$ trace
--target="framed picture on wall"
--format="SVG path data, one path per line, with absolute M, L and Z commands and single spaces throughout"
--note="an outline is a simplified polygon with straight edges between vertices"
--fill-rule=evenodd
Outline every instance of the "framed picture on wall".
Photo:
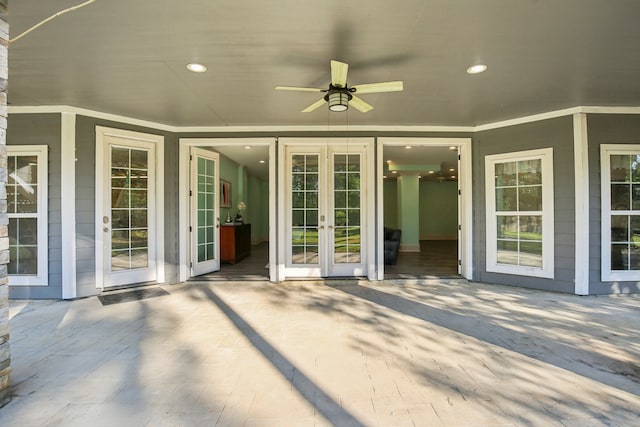
M 230 208 L 232 203 L 231 196 L 232 196 L 231 189 L 231 183 L 227 181 L 220 180 L 220 207 L 225 208 Z

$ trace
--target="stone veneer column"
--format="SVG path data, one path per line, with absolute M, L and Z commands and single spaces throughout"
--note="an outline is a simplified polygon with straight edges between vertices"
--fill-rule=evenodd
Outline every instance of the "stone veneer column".
M 7 204 L 6 197 L 7 167 L 6 135 L 7 121 L 7 92 L 8 70 L 8 44 L 9 38 L 8 9 L 8 0 L 0 0 L 0 408 L 10 400 L 10 377 L 11 365 L 9 341 L 9 320 L 7 263 L 9 262 L 9 250 Z

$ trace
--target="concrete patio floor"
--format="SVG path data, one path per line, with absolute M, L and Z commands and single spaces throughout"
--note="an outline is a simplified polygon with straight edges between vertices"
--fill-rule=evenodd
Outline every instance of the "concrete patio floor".
M 68 301 L 12 301 L 10 307 L 13 398 L 0 412 L 1 426 L 559 426 L 640 425 L 640 296 L 599 296 L 583 297 L 456 280 L 392 282 L 196 283 L 163 286 L 169 295 L 103 306 L 97 297 Z

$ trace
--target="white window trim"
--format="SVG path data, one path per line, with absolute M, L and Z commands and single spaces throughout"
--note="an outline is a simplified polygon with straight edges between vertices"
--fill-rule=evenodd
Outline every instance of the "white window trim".
M 37 275 L 9 275 L 9 284 L 12 286 L 48 286 L 48 191 L 48 146 L 44 145 L 7 145 L 7 156 L 37 156 L 38 168 L 38 211 L 37 215 L 38 249 L 38 256 Z M 7 214 L 10 219 L 12 214 Z
M 610 155 L 623 155 L 636 154 L 640 153 L 640 144 L 602 144 L 600 148 L 601 168 L 601 279 L 603 282 L 618 281 L 635 281 L 640 280 L 640 271 L 636 270 L 632 271 L 615 271 L 611 270 L 611 255 L 610 251 L 611 245 L 611 206 L 610 159 Z
M 554 279 L 554 229 L 553 176 L 553 148 L 540 149 L 485 156 L 486 219 L 486 271 L 507 274 Z M 497 260 L 497 231 L 495 202 L 495 181 L 494 172 L 496 163 L 532 160 L 541 159 L 542 177 L 542 197 L 543 201 L 542 222 L 542 230 L 543 236 L 542 249 L 543 257 L 542 268 L 499 264 Z

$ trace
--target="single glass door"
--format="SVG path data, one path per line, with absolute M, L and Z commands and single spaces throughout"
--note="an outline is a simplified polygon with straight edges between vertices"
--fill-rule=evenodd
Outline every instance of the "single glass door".
M 219 172 L 219 154 L 193 147 L 191 151 L 191 170 L 190 187 L 191 221 L 190 225 L 191 239 L 191 275 L 196 276 L 220 270 L 219 225 Z

